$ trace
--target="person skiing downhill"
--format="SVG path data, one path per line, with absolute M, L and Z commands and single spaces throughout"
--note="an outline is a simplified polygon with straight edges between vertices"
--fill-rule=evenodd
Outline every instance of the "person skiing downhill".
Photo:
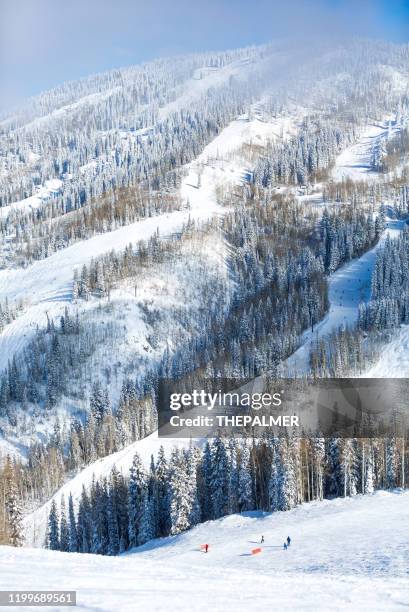
M 291 539 L 290 536 L 287 536 L 287 544 L 289 547 L 291 543 Z
M 286 542 L 284 542 L 284 546 L 283 544 L 284 550 L 287 550 L 288 547 Z
M 264 537 L 262 534 L 261 540 L 261 544 L 265 543 L 264 542 Z
M 209 545 L 207 544 L 205 544 L 205 553 L 209 552 L 208 551 L 208 549 Z

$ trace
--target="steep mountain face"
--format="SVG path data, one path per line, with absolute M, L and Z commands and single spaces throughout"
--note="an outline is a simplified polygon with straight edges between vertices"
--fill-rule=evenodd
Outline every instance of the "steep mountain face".
M 158 376 L 181 377 L 197 370 L 249 376 L 280 367 L 306 340 L 307 330 L 335 311 L 325 335 L 337 332 L 340 323 L 357 320 L 361 285 L 342 317 L 327 281 L 341 265 L 382 244 L 383 218 L 393 210 L 402 217 L 393 226 L 400 232 L 407 209 L 406 172 L 409 48 L 380 43 L 355 42 L 341 48 L 295 49 L 283 43 L 224 52 L 166 59 L 87 78 L 42 94 L 0 123 L 0 369 L 0 449 L 25 456 L 32 445 L 43 441 L 62 454 L 59 462 L 74 470 L 150 433 L 156 426 L 155 387 Z M 310 346 L 299 365 L 296 359 L 287 363 L 290 371 L 310 368 Z M 373 220 L 383 203 L 390 206 L 377 225 Z M 27 454 L 43 462 L 43 450 L 38 446 Z M 57 474 L 55 486 L 65 478 L 66 466 Z M 370 268 L 361 284 L 370 282 Z

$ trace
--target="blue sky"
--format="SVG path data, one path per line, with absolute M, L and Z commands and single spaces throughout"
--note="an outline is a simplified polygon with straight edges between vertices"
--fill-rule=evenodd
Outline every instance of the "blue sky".
M 57 85 L 62 82 L 120 66 L 136 63 L 157 57 L 202 50 L 223 49 L 265 42 L 278 37 L 328 37 L 332 40 L 352 35 L 382 38 L 399 42 L 409 41 L 409 0 L 149 0 L 31 0 L 0 0 L 0 78 L 3 106 Z

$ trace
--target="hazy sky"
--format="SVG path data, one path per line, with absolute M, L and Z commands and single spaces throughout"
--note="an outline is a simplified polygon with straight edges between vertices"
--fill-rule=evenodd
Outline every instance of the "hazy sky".
M 0 0 L 0 81 L 2 106 L 52 87 L 62 82 L 120 66 L 136 63 L 156 57 L 203 50 L 223 49 L 266 42 L 277 37 L 328 36 L 333 39 L 347 34 L 389 39 L 400 42 L 409 40 L 409 0 L 149 0 L 8 0 Z

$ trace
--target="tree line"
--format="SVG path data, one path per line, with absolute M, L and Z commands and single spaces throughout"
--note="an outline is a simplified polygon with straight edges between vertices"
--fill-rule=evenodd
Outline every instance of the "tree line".
M 305 437 L 296 438 L 289 434 L 276 439 L 266 433 L 261 439 L 227 438 L 219 435 L 205 444 L 203 449 L 193 446 L 185 450 L 174 448 L 168 459 L 162 446 L 155 460 L 153 456 L 148 470 L 136 452 L 129 473 L 124 475 L 114 467 L 108 478 L 94 478 L 88 489 L 84 487 L 77 503 L 70 494 L 68 501 L 68 513 L 65 498 L 52 500 L 48 521 L 47 546 L 54 550 L 114 555 L 145 543 L 154 538 L 178 534 L 201 522 L 217 519 L 230 514 L 253 510 L 286 511 L 306 501 L 352 496 L 358 493 L 371 493 L 375 490 L 406 486 L 405 473 L 408 461 L 404 438 L 381 438 L 365 439 Z

